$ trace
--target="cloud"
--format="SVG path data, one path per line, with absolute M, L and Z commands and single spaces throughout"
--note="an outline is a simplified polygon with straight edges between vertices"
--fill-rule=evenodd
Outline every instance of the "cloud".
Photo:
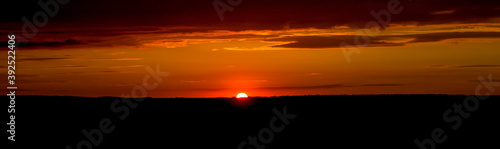
M 333 26 L 364 26 L 367 22 L 377 20 L 369 13 L 373 11 L 378 12 L 387 8 L 388 1 L 358 0 L 347 1 L 305 0 L 258 0 L 246 1 L 235 7 L 231 6 L 235 11 L 227 11 L 223 14 L 225 18 L 224 22 L 221 22 L 211 0 L 195 0 L 188 2 L 181 0 L 158 1 L 154 0 L 143 0 L 139 4 L 134 0 L 109 1 L 95 0 L 85 0 L 87 1 L 72 2 L 68 5 L 64 5 L 65 9 L 58 14 L 56 18 L 50 20 L 51 27 L 70 27 L 75 28 L 94 27 L 102 27 L 147 26 L 151 28 L 162 26 L 178 26 L 201 27 L 205 30 L 228 30 L 269 29 L 274 30 L 288 28 L 329 28 Z M 496 0 L 442 0 L 438 1 L 432 0 L 405 1 L 399 0 L 400 4 L 403 8 L 402 12 L 398 14 L 392 14 L 391 23 L 437 24 L 454 22 L 463 23 L 474 23 L 483 22 L 500 17 L 500 2 Z M 5 3 L 9 8 L 23 13 L 17 13 L 6 16 L 1 22 L 8 23 L 22 23 L 20 18 L 28 14 L 33 14 L 41 9 L 36 4 L 29 0 L 16 0 Z M 8 25 L 6 29 L 19 30 L 21 25 L 16 24 Z M 31 4 L 36 7 L 29 7 L 25 4 Z M 81 34 L 88 33 L 83 30 Z M 451 9 L 455 12 L 450 13 Z M 220 1 L 226 3 L 228 1 Z
M 273 31 L 247 31 L 233 32 L 229 31 L 186 33 L 182 34 L 173 33 L 169 34 L 155 33 L 135 33 L 130 35 L 114 36 L 100 35 L 100 33 L 87 33 L 93 37 L 80 37 L 84 42 L 69 39 L 64 42 L 28 42 L 26 50 L 42 48 L 47 48 L 52 50 L 87 47 L 118 46 L 129 46 L 133 47 L 154 46 L 160 46 L 170 48 L 184 47 L 192 44 L 205 43 L 224 42 L 246 40 L 258 40 L 268 42 L 278 42 L 270 46 L 245 48 L 235 47 L 225 47 L 222 49 L 231 50 L 269 50 L 275 48 L 339 48 L 339 45 L 344 42 L 350 45 L 355 45 L 354 40 L 358 40 L 362 44 L 365 39 L 369 39 L 368 47 L 395 46 L 403 46 L 410 43 L 437 42 L 448 39 L 467 38 L 500 38 L 500 32 L 489 31 L 477 32 L 449 32 L 450 29 L 457 29 L 455 28 L 450 28 L 446 31 L 441 28 L 435 32 L 428 33 L 424 32 L 416 34 L 415 32 L 409 32 L 402 34 L 384 35 L 373 37 L 349 35 L 331 35 L 340 33 L 329 30 L 305 30 Z M 482 26 L 462 26 L 462 29 L 475 29 Z M 496 26 L 486 25 L 487 30 L 493 30 L 490 28 L 499 28 L 500 26 Z M 104 55 L 112 55 L 125 54 L 122 52 L 116 52 L 112 53 L 107 53 Z M 57 38 L 56 36 L 52 37 L 49 38 Z
M 97 74 L 101 74 L 116 73 L 123 73 L 125 72 L 116 71 L 108 70 L 104 70 L 102 71 L 98 71 L 92 72 L 94 71 L 82 72 L 64 72 L 58 73 L 56 74 L 71 75 L 82 75 Z
M 451 14 L 457 11 L 455 10 L 444 10 L 442 11 L 429 12 L 431 13 L 429 14 L 436 15 Z
M 268 39 L 264 41 L 277 42 L 289 42 L 289 43 L 271 46 L 273 47 L 288 48 L 340 48 L 340 44 L 344 42 L 353 45 L 353 39 L 358 38 L 360 38 L 352 35 L 341 35 L 337 36 L 327 36 L 329 37 L 321 36 L 289 36 L 280 38 Z M 377 39 L 372 39 L 372 42 L 367 46 L 373 46 L 371 47 L 380 46 L 401 46 L 405 44 L 397 43 L 388 43 L 376 41 L 378 38 L 378 40 L 382 40 L 382 38 L 378 37 Z
M 66 60 L 70 58 L 25 58 L 18 60 L 22 62 L 33 61 L 43 61 L 58 60 Z
M 268 82 L 268 80 L 222 80 L 222 82 L 231 82 L 236 83 L 251 82 L 256 82 L 261 83 Z
M 478 68 L 493 67 L 500 67 L 500 65 L 460 65 L 462 66 L 458 66 L 456 67 L 463 68 Z
M 188 83 L 197 83 L 206 82 L 206 80 L 182 80 L 179 82 Z
M 426 67 L 432 68 L 449 69 L 466 69 L 483 68 L 487 68 L 491 69 L 496 68 L 500 68 L 500 65 L 490 64 L 479 64 L 475 65 L 431 65 Z
M 65 65 L 62 67 L 76 68 L 85 68 L 90 66 L 76 65 Z
M 114 71 L 107 70 L 103 71 L 99 71 L 99 72 L 108 73 L 113 73 L 118 72 L 120 71 Z
M 357 37 L 352 35 L 326 36 L 289 36 L 278 38 L 268 39 L 264 41 L 279 42 L 289 42 L 289 43 L 272 46 L 274 47 L 291 48 L 340 48 L 340 44 L 344 42 L 350 45 L 354 45 L 354 39 L 358 39 L 361 43 L 365 42 L 363 38 L 366 38 L 370 40 L 369 44 L 364 46 L 372 47 L 391 46 L 403 46 L 410 43 L 414 43 L 435 42 L 444 40 L 448 39 L 465 38 L 500 38 L 500 32 L 445 32 L 441 33 L 414 34 L 410 35 L 388 35 L 372 37 L 365 36 L 361 36 Z M 396 40 L 401 42 L 392 42 Z
M 55 29 L 46 29 L 37 34 L 37 38 L 33 38 L 28 42 L 19 46 L 27 50 L 43 49 L 54 50 L 77 48 L 100 47 L 121 47 L 125 46 L 130 47 L 159 46 L 171 48 L 184 47 L 189 44 L 208 43 L 213 43 L 219 41 L 244 40 L 250 40 L 263 39 L 275 37 L 279 37 L 279 34 L 283 31 L 272 31 L 268 30 L 262 31 L 249 30 L 243 31 L 212 30 L 200 29 L 186 29 L 186 27 L 158 27 L 154 28 L 144 27 L 128 27 L 121 29 L 115 29 L 111 26 L 106 28 L 89 28 L 81 29 L 85 32 L 73 28 Z M 126 54 L 123 52 L 115 52 L 111 53 L 106 53 L 103 55 L 115 55 Z M 19 37 L 21 42 L 23 38 Z M 72 39 L 77 38 L 78 40 Z
M 21 44 L 20 47 L 25 48 L 44 48 L 61 47 L 69 46 L 82 45 L 86 45 L 86 43 L 82 42 L 72 39 L 68 39 L 64 41 L 58 41 L 40 42 L 26 42 L 25 44 Z
M 322 75 L 321 73 L 306 73 L 305 75 L 309 76 L 313 76 Z
M 127 68 L 140 67 L 144 67 L 144 65 L 129 65 L 125 66 L 112 66 L 108 68 Z
M 333 84 L 331 85 L 312 86 L 299 86 L 283 87 L 263 87 L 257 89 L 312 89 L 329 88 L 333 88 L 344 87 L 343 85 L 339 84 Z
M 126 54 L 126 52 L 114 52 L 112 53 L 106 53 L 102 55 L 117 55 Z
M 332 88 L 349 87 L 375 87 L 392 86 L 404 86 L 401 84 L 370 84 L 352 85 L 335 84 L 331 84 L 329 85 L 309 86 L 300 86 L 282 87 L 266 87 L 256 88 L 259 89 L 323 89 Z
M 415 40 L 411 41 L 410 42 L 410 43 L 423 42 L 431 42 L 440 41 L 448 39 L 461 38 L 500 38 L 500 32 L 448 32 L 444 33 L 431 33 L 427 34 L 409 35 L 405 35 L 406 37 L 415 38 Z
M 92 60 L 109 60 L 124 61 L 130 61 L 141 60 L 144 58 L 97 58 Z
M 388 1 L 356 0 L 351 1 L 299 0 L 258 0 L 246 1 L 237 7 L 234 7 L 235 11 L 226 11 L 224 15 L 226 19 L 221 23 L 211 1 L 203 0 L 195 0 L 188 3 L 181 0 L 158 1 L 154 0 L 144 0 L 139 4 L 133 0 L 112 1 L 88 0 L 72 5 L 64 5 L 65 11 L 61 11 L 55 18 L 49 21 L 50 25 L 40 28 L 38 34 L 25 45 L 26 50 L 44 48 L 54 50 L 78 47 L 79 48 L 93 46 L 103 47 L 126 46 L 139 47 L 147 45 L 169 47 L 182 47 L 197 43 L 223 41 L 242 39 L 256 39 L 260 40 L 274 38 L 268 41 L 290 41 L 289 43 L 273 46 L 287 48 L 336 48 L 342 41 L 352 45 L 355 36 L 348 35 L 342 36 L 319 36 L 281 37 L 282 34 L 260 34 L 276 31 L 288 31 L 296 29 L 323 29 L 338 30 L 342 28 L 364 28 L 369 21 L 378 21 L 371 13 L 372 11 L 377 13 L 387 8 Z M 397 14 L 391 14 L 390 27 L 400 25 L 409 25 L 491 23 L 498 23 L 500 16 L 500 1 L 484 0 L 443 0 L 439 1 L 427 0 L 420 0 L 409 2 L 400 0 L 403 11 Z M 22 36 L 22 20 L 23 14 L 32 14 L 39 11 L 38 7 L 27 7 L 21 4 L 32 4 L 30 0 L 18 0 L 5 3 L 17 12 L 25 12 L 10 15 L 0 21 L 1 28 L 0 33 L 6 34 L 12 32 Z M 369 46 L 401 46 L 412 42 L 398 43 L 388 42 L 392 38 L 374 37 Z M 416 35 L 414 42 L 427 42 L 443 40 L 437 33 L 426 37 Z M 397 38 L 412 39 L 411 37 L 399 36 Z M 463 37 L 457 38 L 479 38 L 479 37 Z
M 362 86 L 404 86 L 401 84 L 362 84 L 364 85 L 359 85 Z

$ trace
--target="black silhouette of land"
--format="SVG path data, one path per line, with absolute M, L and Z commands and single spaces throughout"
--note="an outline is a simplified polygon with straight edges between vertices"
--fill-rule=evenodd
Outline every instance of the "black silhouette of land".
M 463 95 L 334 95 L 326 96 L 251 97 L 245 100 L 232 98 L 146 98 L 139 102 L 134 99 L 125 100 L 115 97 L 103 97 L 95 98 L 60 96 L 16 96 L 16 148 L 26 148 L 30 146 L 57 149 L 64 149 L 68 146 L 73 149 L 78 148 L 78 143 L 83 148 L 90 144 L 92 149 L 138 148 L 142 149 L 175 148 L 199 148 L 236 149 L 244 141 L 243 148 L 268 149 L 302 148 L 306 149 L 319 148 L 390 148 L 407 149 L 418 148 L 414 140 L 432 139 L 432 131 L 436 128 L 442 128 L 447 138 L 441 143 L 435 143 L 435 149 L 456 148 L 499 148 L 498 144 L 500 128 L 499 115 L 500 96 L 491 96 L 486 100 L 480 100 L 476 106 L 473 100 L 466 100 L 470 111 L 461 111 L 469 117 L 464 119 L 459 113 L 451 113 L 445 122 L 443 115 L 448 109 L 454 110 L 454 104 L 463 105 L 467 96 Z M 286 109 L 288 124 L 281 127 L 284 122 L 277 117 L 274 108 L 282 115 L 284 106 Z M 260 147 L 251 146 L 247 136 L 255 136 Z M 94 142 L 83 134 L 83 129 L 94 137 Z M 267 142 L 264 143 L 258 139 L 259 132 Z M 275 128 L 270 128 L 270 122 L 274 122 Z M 458 125 L 456 131 L 451 128 Z M 268 134 L 272 131 L 272 139 Z M 102 133 L 102 139 L 97 133 Z M 461 119 L 459 125 L 457 119 Z

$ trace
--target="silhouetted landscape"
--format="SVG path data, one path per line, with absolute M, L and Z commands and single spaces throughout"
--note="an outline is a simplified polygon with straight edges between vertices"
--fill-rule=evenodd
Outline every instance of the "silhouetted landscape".
M 294 96 L 272 97 L 251 97 L 247 99 L 227 98 L 147 98 L 142 101 L 130 99 L 126 102 L 118 97 L 103 97 L 93 98 L 62 96 L 18 96 L 16 106 L 16 140 L 19 148 L 33 145 L 45 148 L 57 148 L 62 149 L 68 146 L 75 149 L 80 141 L 89 139 L 81 133 L 84 129 L 91 134 L 100 128 L 103 138 L 97 140 L 98 145 L 91 148 L 225 148 L 237 148 L 243 140 L 247 142 L 243 148 L 259 148 L 248 145 L 250 136 L 267 138 L 268 143 L 258 142 L 266 148 L 346 148 L 396 148 L 401 149 L 418 148 L 413 141 L 417 139 L 422 140 L 430 137 L 434 128 L 442 128 L 447 136 L 444 142 L 435 144 L 436 148 L 498 148 L 500 125 L 498 120 L 500 96 L 491 96 L 486 100 L 479 100 L 479 104 L 474 106 L 474 111 L 468 112 L 468 118 L 462 118 L 458 130 L 451 129 L 458 121 L 443 122 L 443 113 L 457 104 L 464 104 L 465 95 L 333 95 L 331 96 Z M 106 128 L 115 128 L 106 134 L 100 127 L 103 118 L 112 122 Z M 274 113 L 288 114 L 287 125 Z M 278 128 L 269 128 L 272 123 Z M 269 137 L 269 130 L 275 131 Z M 467 100 L 471 106 L 475 103 Z M 460 115 L 452 113 L 451 117 Z

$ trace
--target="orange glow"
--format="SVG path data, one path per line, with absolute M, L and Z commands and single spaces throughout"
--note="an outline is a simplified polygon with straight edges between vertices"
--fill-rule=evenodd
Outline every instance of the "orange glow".
M 150 32 L 132 28 L 128 29 L 139 33 L 116 36 L 100 36 L 99 32 L 95 32 L 92 37 L 83 36 L 67 41 L 74 33 L 69 33 L 63 37 L 59 34 L 40 34 L 29 41 L 35 45 L 26 47 L 22 55 L 18 55 L 19 73 L 25 76 L 17 78 L 18 87 L 26 90 L 19 95 L 59 95 L 92 97 L 103 96 L 119 96 L 137 86 L 150 71 L 148 67 L 155 69 L 160 65 L 159 71 L 171 74 L 153 90 L 147 90 L 147 95 L 155 98 L 182 97 L 234 97 L 234 93 L 247 92 L 253 97 L 303 95 L 372 94 L 474 94 L 478 74 L 500 73 L 500 62 L 497 57 L 500 53 L 500 38 L 496 38 L 500 23 L 479 23 L 475 24 L 448 24 L 417 26 L 392 24 L 373 39 L 373 45 L 364 47 L 358 47 L 361 53 L 352 54 L 352 63 L 348 63 L 346 55 L 337 43 L 353 41 L 354 38 L 344 38 L 356 32 L 351 28 L 319 29 L 259 30 L 200 32 L 184 33 L 180 32 L 164 33 L 160 30 L 172 30 L 176 28 L 166 28 L 156 31 L 161 33 L 144 35 Z M 69 30 L 44 28 L 49 31 L 61 32 Z M 7 62 L 0 67 L 7 68 Z M 457 25 L 470 27 L 456 28 Z M 130 45 L 130 41 L 140 41 Z M 154 83 L 152 78 L 149 83 Z
M 235 97 L 238 98 L 248 98 L 248 96 L 244 93 L 240 93 Z

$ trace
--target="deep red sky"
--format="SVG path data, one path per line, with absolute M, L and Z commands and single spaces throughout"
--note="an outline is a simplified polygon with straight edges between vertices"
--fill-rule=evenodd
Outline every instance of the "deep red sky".
M 17 60 L 19 93 L 35 95 L 116 96 L 129 92 L 135 85 L 140 85 L 147 72 L 143 67 L 160 65 L 162 70 L 171 74 L 156 89 L 148 92 L 148 96 L 159 97 L 225 97 L 234 96 L 239 92 L 245 92 L 250 96 L 322 94 L 472 94 L 479 83 L 475 79 L 480 75 L 493 74 L 494 81 L 498 82 L 500 47 L 500 1 L 488 0 L 452 0 L 436 1 L 428 0 L 394 1 L 384 0 L 380 1 L 358 0 L 349 1 L 315 0 L 302 1 L 280 0 L 243 0 L 238 6 L 230 6 L 235 10 L 225 12 L 221 21 L 213 5 L 213 0 L 194 1 L 152 0 L 135 1 L 129 0 L 72 0 L 67 4 L 61 5 L 58 13 L 49 19 L 47 25 L 38 28 L 36 36 L 29 39 L 29 43 L 20 45 Z M 26 16 L 31 20 L 31 16 L 42 9 L 35 0 L 9 2 L 10 8 L 0 22 L 2 35 L 15 32 L 19 40 L 23 37 L 21 17 Z M 355 28 L 360 28 L 363 33 L 366 24 L 377 19 L 371 15 L 387 9 L 387 4 L 400 1 L 401 13 L 391 14 L 390 25 L 374 37 L 356 32 Z M 370 43 L 359 48 L 360 53 L 352 55 L 348 61 L 339 45 L 343 42 L 355 46 L 354 38 L 370 38 Z

